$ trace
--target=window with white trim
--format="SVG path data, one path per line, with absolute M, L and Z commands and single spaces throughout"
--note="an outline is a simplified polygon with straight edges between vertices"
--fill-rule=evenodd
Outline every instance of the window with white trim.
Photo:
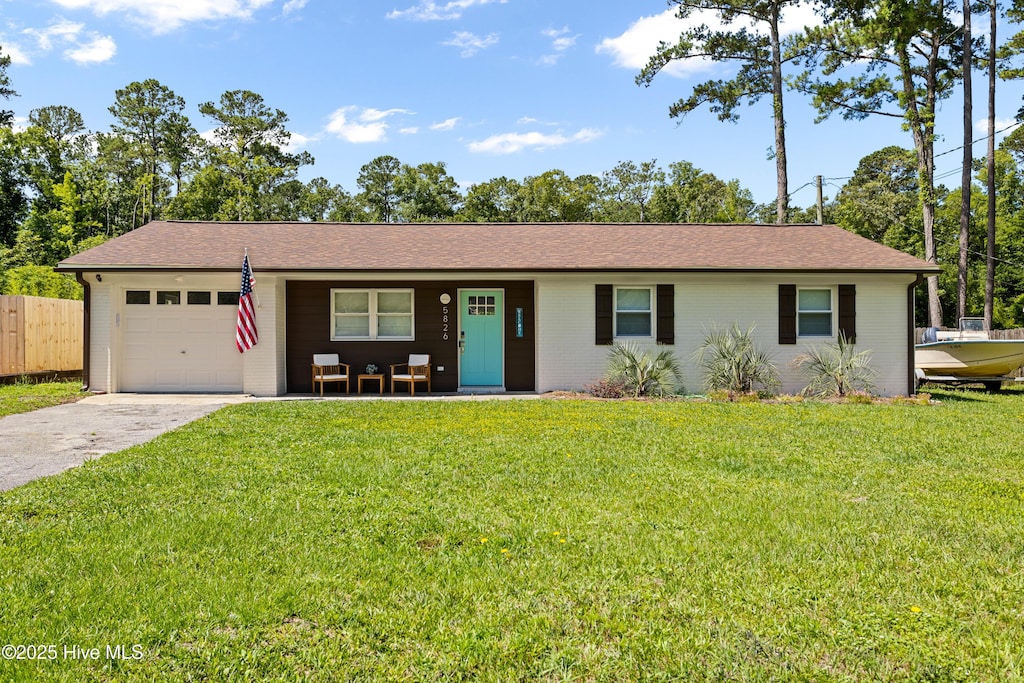
M 654 299 L 652 287 L 616 287 L 614 306 L 615 337 L 651 337 L 653 333 L 653 303 Z
M 414 290 L 391 289 L 331 289 L 331 311 L 332 319 L 331 340 L 414 340 Z
M 831 289 L 827 288 L 815 289 L 798 289 L 797 316 L 797 322 L 798 336 L 833 336 L 833 294 Z

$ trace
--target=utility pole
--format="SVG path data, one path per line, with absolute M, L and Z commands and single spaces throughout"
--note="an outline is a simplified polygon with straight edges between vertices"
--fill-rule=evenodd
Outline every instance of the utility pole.
M 823 225 L 823 179 L 821 175 L 815 175 L 816 187 L 816 211 L 817 225 Z
M 992 330 L 994 311 L 996 229 L 995 142 L 996 74 L 996 52 L 997 0 L 990 0 L 990 26 L 988 70 L 988 130 L 987 153 L 987 205 L 986 272 L 984 314 L 984 325 L 986 330 Z
M 972 9 L 970 0 L 964 0 L 962 71 L 962 78 L 964 94 L 963 119 L 963 151 L 961 181 L 961 198 L 957 290 L 957 321 L 967 315 L 967 308 L 971 214 L 971 203 L 973 152 L 973 114 L 972 79 L 971 74 L 973 57 L 972 52 Z

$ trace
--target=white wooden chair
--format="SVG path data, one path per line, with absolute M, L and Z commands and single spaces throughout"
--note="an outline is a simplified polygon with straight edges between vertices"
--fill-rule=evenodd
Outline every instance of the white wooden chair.
M 408 362 L 404 363 L 391 365 L 391 392 L 394 396 L 396 381 L 409 383 L 410 395 L 415 395 L 415 386 L 416 382 L 426 383 L 428 394 L 431 390 L 431 367 L 429 354 L 410 354 Z M 396 368 L 406 368 L 405 373 L 396 372 Z
M 340 362 L 339 354 L 313 354 L 312 375 L 313 389 L 315 393 L 317 383 L 320 383 L 320 395 L 324 396 L 324 382 L 338 382 L 340 391 L 341 384 L 345 383 L 345 394 L 349 393 L 349 384 L 350 366 Z

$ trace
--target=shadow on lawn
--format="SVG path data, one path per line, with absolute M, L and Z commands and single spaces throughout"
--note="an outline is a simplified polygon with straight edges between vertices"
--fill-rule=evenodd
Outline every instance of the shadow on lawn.
M 1005 396 L 1011 397 L 1024 395 L 1019 387 L 1004 388 L 996 392 L 991 392 L 979 385 L 969 385 L 957 387 L 944 386 L 940 388 L 935 385 L 924 384 L 918 391 L 925 393 L 930 393 L 935 400 L 954 402 L 983 402 L 990 399 Z

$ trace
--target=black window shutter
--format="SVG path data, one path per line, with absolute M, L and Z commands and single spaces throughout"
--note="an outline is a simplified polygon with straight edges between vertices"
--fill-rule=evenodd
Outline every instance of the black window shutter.
M 779 284 L 779 345 L 796 344 L 797 338 L 797 296 L 796 285 L 788 284 Z
M 674 285 L 670 284 L 657 285 L 657 344 L 674 345 Z
M 613 341 L 613 286 L 609 284 L 598 284 L 595 288 L 596 313 L 595 340 L 595 345 L 611 345 Z
M 839 293 L 839 332 L 845 335 L 847 341 L 852 344 L 856 342 L 856 290 L 855 285 L 839 285 L 838 289 Z

